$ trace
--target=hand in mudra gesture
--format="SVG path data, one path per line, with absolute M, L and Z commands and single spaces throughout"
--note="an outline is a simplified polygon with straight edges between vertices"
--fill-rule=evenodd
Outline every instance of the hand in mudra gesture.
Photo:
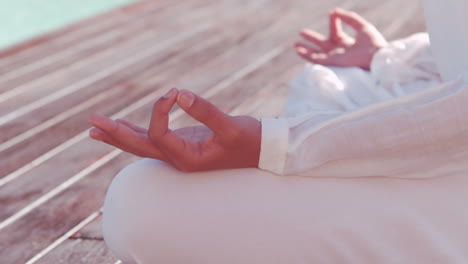
M 158 100 L 154 105 L 150 124 L 148 129 L 142 128 L 123 120 L 112 120 L 104 116 L 94 115 L 90 117 L 90 123 L 95 127 L 89 132 L 92 138 L 114 146 L 122 150 L 141 157 L 152 158 L 162 160 L 183 171 L 195 171 L 238 168 L 257 167 L 260 153 L 261 123 L 252 117 L 244 116 L 228 116 L 206 100 L 188 91 L 179 91 L 173 88 L 163 97 Z M 168 127 L 170 110 L 176 103 L 188 114 L 203 124 L 198 126 L 186 127 L 172 131 Z
M 329 66 L 358 67 L 369 70 L 373 55 L 381 48 L 386 46 L 387 42 L 381 33 L 370 23 L 356 13 L 347 11 L 340 9 L 335 9 L 330 14 L 330 34 L 328 38 L 316 32 L 309 29 L 305 29 L 300 32 L 305 41 L 296 43 L 296 50 L 299 55 L 310 62 Z M 354 38 L 345 33 L 342 28 L 342 22 L 350 26 L 356 33 Z

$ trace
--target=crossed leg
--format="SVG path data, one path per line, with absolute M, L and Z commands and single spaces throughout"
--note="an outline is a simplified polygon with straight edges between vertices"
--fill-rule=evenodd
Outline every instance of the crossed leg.
M 210 264 L 269 263 L 461 263 L 468 258 L 468 208 L 465 204 L 468 199 L 468 176 L 456 175 L 433 179 L 411 180 L 383 178 L 325 179 L 308 177 L 280 176 L 256 169 L 245 169 L 191 173 L 180 172 L 157 160 L 144 159 L 129 166 L 118 174 L 109 188 L 104 207 L 103 230 L 106 242 L 114 254 L 126 263 Z

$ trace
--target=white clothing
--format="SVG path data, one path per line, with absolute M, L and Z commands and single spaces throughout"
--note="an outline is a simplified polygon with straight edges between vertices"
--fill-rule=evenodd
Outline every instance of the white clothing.
M 468 171 L 468 109 L 466 105 L 468 93 L 468 54 L 465 50 L 468 44 L 468 3 L 464 0 L 424 0 L 428 28 L 435 45 L 431 49 L 428 38 L 423 35 L 417 35 L 405 40 L 396 42 L 374 55 L 370 74 L 357 69 L 331 69 L 319 66 L 308 66 L 302 75 L 293 82 L 288 108 L 285 116 L 277 119 L 262 119 L 262 141 L 259 168 L 281 175 L 297 175 L 319 177 L 347 177 L 380 176 L 411 178 L 423 178 L 434 177 L 462 170 Z M 446 81 L 442 83 L 439 71 Z M 436 54 L 435 58 L 431 55 L 432 51 Z
M 191 173 L 182 173 L 159 161 L 146 159 L 125 168 L 114 180 L 109 189 L 104 206 L 103 231 L 106 242 L 112 251 L 126 263 L 254 264 L 403 263 L 468 263 L 468 121 L 468 86 L 467 55 L 456 44 L 451 51 L 444 51 L 439 33 L 446 28 L 434 24 L 436 1 L 447 3 L 452 8 L 465 8 L 464 14 L 468 14 L 465 4 L 460 0 L 425 0 L 426 13 L 436 56 L 434 61 L 427 34 L 418 34 L 396 42 L 375 54 L 370 73 L 357 68 L 328 68 L 317 65 L 306 65 L 303 71 L 292 83 L 291 93 L 284 115 L 276 119 L 262 119 L 262 147 L 259 168 Z M 451 15 L 445 6 L 436 15 L 455 23 L 460 15 Z M 467 40 L 466 35 L 457 39 L 462 42 Z
M 430 35 L 432 48 L 434 52 L 434 57 L 436 58 L 438 67 L 445 81 L 449 81 L 458 78 L 461 73 L 466 72 L 468 65 L 468 54 L 467 50 L 468 44 L 468 1 L 464 0 L 423 0 L 427 28 Z
M 328 68 L 309 64 L 292 84 L 292 91 L 283 118 L 263 121 L 268 126 L 296 124 L 289 132 L 281 128 L 276 135 L 283 133 L 294 135 L 292 145 L 284 144 L 295 151 L 289 153 L 286 173 L 304 176 L 328 176 L 322 178 L 300 177 L 292 175 L 285 177 L 257 169 L 245 169 L 190 173 L 182 173 L 159 161 L 146 159 L 125 168 L 114 180 L 108 192 L 104 206 L 103 233 L 109 248 L 126 263 L 215 264 L 310 264 L 354 264 L 371 263 L 388 264 L 465 263 L 468 259 L 468 183 L 467 170 L 458 158 L 466 157 L 459 133 L 464 132 L 467 125 L 462 124 L 462 102 L 465 97 L 462 80 L 442 84 L 429 50 L 427 34 L 417 34 L 405 40 L 394 42 L 375 56 L 371 73 L 355 68 Z M 446 128 L 459 121 L 460 130 L 443 132 L 439 127 Z M 304 137 L 301 131 L 310 131 L 321 138 Z M 335 157 L 341 158 L 316 167 L 311 166 Z M 451 146 L 445 148 L 436 144 L 440 139 Z M 261 161 L 274 169 L 273 159 Z M 431 129 L 432 133 L 423 134 L 419 129 Z M 456 138 L 456 142 L 447 141 L 448 136 Z M 414 153 L 421 153 L 422 158 L 412 157 Z M 359 176 L 396 176 L 350 178 Z M 451 175 L 440 174 L 442 169 Z M 461 172 L 455 172 L 456 164 Z M 438 110 L 430 107 L 437 104 Z M 420 179 L 403 179 L 409 177 Z
M 312 264 L 466 264 L 468 259 L 468 208 L 466 204 L 468 197 L 468 177 L 464 174 L 420 180 L 375 177 L 353 178 L 317 178 L 290 176 L 284 177 L 257 169 L 244 169 L 190 173 L 183 173 L 157 160 L 145 159 L 127 167 L 116 176 L 109 188 L 104 207 L 103 232 L 105 240 L 112 252 L 126 264 Z
M 422 178 L 433 177 L 443 174 L 468 169 L 468 107 L 466 107 L 468 95 L 468 75 L 462 75 L 453 81 L 442 83 L 429 54 L 429 43 L 425 35 L 417 35 L 405 40 L 394 42 L 391 46 L 380 51 L 374 58 L 370 74 L 358 69 L 345 69 L 308 65 L 300 76 L 292 84 L 292 91 L 285 116 L 277 119 L 262 119 L 262 146 L 259 168 L 282 175 L 296 175 L 320 177 L 349 177 L 378 176 Z

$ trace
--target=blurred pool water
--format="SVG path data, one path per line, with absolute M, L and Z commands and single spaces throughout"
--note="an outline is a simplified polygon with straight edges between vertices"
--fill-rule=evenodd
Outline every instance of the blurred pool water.
M 138 0 L 0 0 L 0 49 L 25 40 L 35 36 L 61 27 L 107 10 L 137 1 Z

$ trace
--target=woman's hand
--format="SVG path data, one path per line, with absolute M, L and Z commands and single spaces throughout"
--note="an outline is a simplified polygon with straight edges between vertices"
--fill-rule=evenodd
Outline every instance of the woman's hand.
M 195 171 L 236 168 L 257 167 L 259 161 L 261 138 L 261 125 L 259 121 L 251 117 L 245 116 L 232 117 L 224 113 L 204 99 L 188 91 L 179 91 L 174 88 L 156 102 L 154 106 L 150 124 L 148 130 L 134 125 L 124 120 L 118 120 L 114 121 L 106 117 L 95 115 L 90 117 L 90 123 L 95 127 L 89 132 L 92 138 L 114 146 L 122 150 L 138 156 L 162 160 L 183 171 Z M 204 125 L 183 128 L 173 131 L 168 128 L 170 110 L 176 102 L 185 112 Z
M 309 29 L 305 29 L 301 31 L 301 35 L 306 41 L 296 43 L 296 50 L 299 55 L 308 61 L 314 63 L 331 66 L 356 67 L 360 67 L 369 71 L 372 59 L 375 53 L 381 48 L 386 46 L 387 42 L 381 33 L 370 23 L 356 13 L 347 11 L 340 9 L 335 9 L 330 14 L 330 35 L 328 39 L 322 35 Z M 356 34 L 355 38 L 351 37 L 342 30 L 342 22 L 348 25 L 355 30 Z

